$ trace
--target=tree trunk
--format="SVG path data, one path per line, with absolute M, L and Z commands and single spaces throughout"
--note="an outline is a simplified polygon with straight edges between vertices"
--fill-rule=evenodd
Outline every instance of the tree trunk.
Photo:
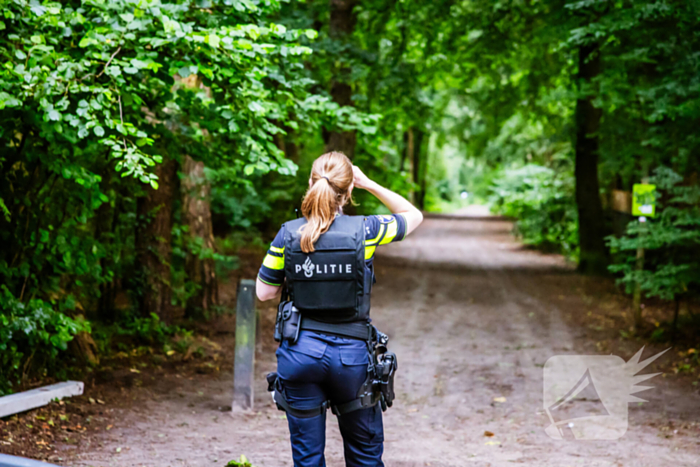
M 399 171 L 402 172 L 405 170 L 405 166 L 406 162 L 409 158 L 410 147 L 413 144 L 412 139 L 412 132 L 410 128 L 404 132 L 403 137 L 403 141 L 404 145 L 402 155 L 401 155 Z
M 183 224 L 189 227 L 189 241 L 194 244 L 195 253 L 188 248 L 185 267 L 188 279 L 198 285 L 196 293 L 188 299 L 186 310 L 186 316 L 192 318 L 197 317 L 219 303 L 218 288 L 218 283 L 215 271 L 215 260 L 206 252 L 212 252 L 215 248 L 210 203 L 211 187 L 205 176 L 203 162 L 198 162 L 185 155 L 182 168 L 183 176 L 181 184 L 183 215 Z
M 416 190 L 414 194 L 414 203 L 418 209 L 423 210 L 424 208 L 425 192 L 425 171 L 426 171 L 424 155 L 422 149 L 422 145 L 424 133 L 422 130 L 414 129 L 413 146 L 412 150 L 413 162 L 413 181 L 416 186 Z
M 356 20 L 354 10 L 357 0 L 330 0 L 330 12 L 329 35 L 331 39 L 340 42 L 347 42 L 354 31 Z M 350 67 L 343 66 L 334 73 L 331 86 L 331 96 L 334 102 L 342 106 L 352 106 L 352 87 L 348 82 L 350 78 Z M 351 160 L 354 156 L 356 143 L 356 131 L 340 131 L 334 130 L 324 133 L 326 151 L 340 151 L 346 154 Z
M 171 241 L 172 237 L 173 217 L 172 212 L 177 183 L 177 165 L 175 160 L 165 158 L 161 164 L 156 165 L 155 172 L 158 177 L 159 188 L 155 190 L 149 186 L 146 190 L 146 197 L 140 198 L 138 204 L 138 219 L 136 241 L 136 247 L 142 278 L 141 311 L 145 316 L 154 313 L 167 323 L 172 322 L 171 292 L 171 278 L 170 269 L 172 254 L 172 248 Z
M 121 206 L 121 193 L 117 190 L 115 190 L 116 195 L 113 207 L 110 203 L 103 203 L 98 209 L 96 217 L 96 223 L 95 238 L 108 248 L 113 246 L 114 238 L 118 238 L 118 225 Z M 111 280 L 100 283 L 99 287 L 100 293 L 98 304 L 98 316 L 101 321 L 112 323 L 116 320 L 116 313 L 115 302 L 118 289 L 118 281 L 113 277 Z M 103 271 L 115 271 L 114 276 L 119 276 L 115 266 L 114 256 L 107 255 L 99 261 Z M 116 253 L 121 257 L 121 250 Z
M 577 100 L 575 113 L 576 123 L 575 163 L 576 197 L 578 216 L 580 255 L 579 270 L 585 273 L 601 274 L 607 272 L 608 256 L 604 241 L 605 233 L 605 226 L 599 188 L 598 171 L 598 131 L 601 115 L 601 111 L 593 106 L 593 97 L 581 95 Z M 579 92 L 598 75 L 600 70 L 600 58 L 597 44 L 582 46 L 579 50 L 579 68 L 577 77 Z
M 70 352 L 84 363 L 94 366 L 99 364 L 98 348 L 94 340 L 91 335 L 83 331 L 81 331 L 75 335 L 73 339 L 68 344 L 68 348 Z

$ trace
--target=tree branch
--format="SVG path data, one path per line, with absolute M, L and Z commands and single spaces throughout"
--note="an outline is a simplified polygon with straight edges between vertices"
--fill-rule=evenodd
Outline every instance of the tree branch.
M 96 77 L 97 78 L 98 78 L 103 74 L 105 73 L 106 69 L 114 58 L 120 51 L 121 50 L 121 46 L 119 46 L 115 52 L 111 55 L 108 61 L 105 65 L 103 69 Z

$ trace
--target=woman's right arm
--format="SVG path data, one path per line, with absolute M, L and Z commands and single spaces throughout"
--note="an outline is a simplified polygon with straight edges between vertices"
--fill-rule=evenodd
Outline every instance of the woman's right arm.
M 414 230 L 420 225 L 423 220 L 423 213 L 402 196 L 388 189 L 369 179 L 357 166 L 353 166 L 354 178 L 354 187 L 365 189 L 375 196 L 394 214 L 400 214 L 406 219 L 406 236 Z
M 284 272 L 284 224 L 277 234 L 270 247 L 259 270 L 256 285 L 256 294 L 261 302 L 279 297 L 285 277 Z

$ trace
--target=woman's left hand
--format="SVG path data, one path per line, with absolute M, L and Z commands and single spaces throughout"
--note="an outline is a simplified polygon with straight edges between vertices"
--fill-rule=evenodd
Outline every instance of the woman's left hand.
M 367 177 L 361 170 L 359 167 L 353 165 L 354 187 L 368 190 L 375 183 Z

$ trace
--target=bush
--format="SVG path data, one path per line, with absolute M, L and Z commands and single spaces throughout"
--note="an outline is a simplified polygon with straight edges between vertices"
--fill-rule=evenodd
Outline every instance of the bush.
M 682 177 L 667 167 L 659 167 L 649 181 L 656 186 L 656 207 L 657 217 L 648 219 L 644 223 L 634 220 L 628 224 L 625 235 L 619 238 L 608 237 L 608 243 L 618 262 L 608 268 L 613 272 L 621 274 L 618 283 L 624 285 L 627 292 L 631 293 L 637 283 L 646 297 L 657 297 L 663 300 L 673 300 L 699 293 L 700 285 L 700 189 L 697 185 L 687 186 L 681 185 Z M 639 246 L 645 250 L 644 268 L 638 270 L 636 266 L 637 260 L 636 256 Z
M 16 385 L 23 383 L 38 367 L 60 377 L 67 367 L 65 359 L 58 357 L 66 352 L 68 343 L 80 332 L 90 332 L 90 324 L 81 318 L 72 318 L 65 314 L 63 310 L 56 310 L 51 303 L 36 299 L 23 303 L 11 294 L 4 285 L 0 290 L 0 395 L 11 393 Z M 65 306 L 71 302 L 70 298 L 63 302 Z
M 121 315 L 119 320 L 113 324 L 107 325 L 96 323 L 93 336 L 98 346 L 100 354 L 107 355 L 116 351 L 129 351 L 135 348 L 144 347 L 167 349 L 173 337 L 184 331 L 177 326 L 165 324 L 154 312 L 147 316 L 141 316 L 134 312 L 126 312 Z
M 578 254 L 577 213 L 574 197 L 574 177 L 569 171 L 557 172 L 550 168 L 534 164 L 529 164 L 519 168 L 505 170 L 500 177 L 496 177 L 493 183 L 491 200 L 493 211 L 516 219 L 515 232 L 525 243 L 545 250 L 561 252 L 574 261 Z

